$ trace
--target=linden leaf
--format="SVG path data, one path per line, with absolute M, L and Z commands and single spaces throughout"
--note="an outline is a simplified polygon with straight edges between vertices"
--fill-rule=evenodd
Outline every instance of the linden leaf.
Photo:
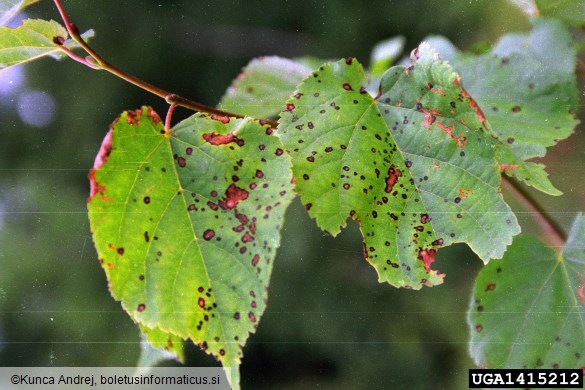
M 524 12 L 530 16 L 547 16 L 557 18 L 569 24 L 577 26 L 581 26 L 585 24 L 585 3 L 581 0 L 511 0 Z
M 294 195 L 291 183 L 290 161 L 270 128 L 250 119 L 236 119 L 198 114 L 180 123 L 170 132 L 165 131 L 158 116 L 148 108 L 125 113 L 116 120 L 107 136 L 91 173 L 91 194 L 88 206 L 93 238 L 113 296 L 137 323 L 153 331 L 155 335 L 147 334 L 149 340 L 174 334 L 175 340 L 190 339 L 222 363 L 234 388 L 239 386 L 238 370 L 244 345 L 250 332 L 254 332 L 266 305 L 268 285 L 285 211 Z
M 582 215 L 577 218 L 562 256 L 557 255 L 554 251 L 535 238 L 524 235 L 518 236 L 502 260 L 490 262 L 480 273 L 476 281 L 468 316 L 471 334 L 470 353 L 478 366 L 485 368 L 553 368 L 572 369 L 584 366 L 585 352 L 585 297 L 583 293 L 585 281 L 585 220 Z
M 301 81 L 312 71 L 308 67 L 284 58 L 273 56 L 254 59 L 247 65 L 229 88 L 219 104 L 220 109 L 259 118 L 265 118 L 276 117 L 283 108 L 283 104 Z
M 499 193 L 501 177 L 495 159 L 493 138 L 476 104 L 460 86 L 458 76 L 425 42 L 414 53 L 411 67 L 392 67 L 382 78 L 379 98 L 372 98 L 365 89 L 367 81 L 362 67 L 353 59 L 326 64 L 303 81 L 281 115 L 278 133 L 293 159 L 293 168 L 297 189 L 303 203 L 320 228 L 334 235 L 344 227 L 348 216 L 359 222 L 364 239 L 365 258 L 378 270 L 379 281 L 414 288 L 442 283 L 442 275 L 430 268 L 439 247 L 456 242 L 466 242 L 484 261 L 501 257 L 519 229 L 516 218 Z
M 21 11 L 28 6 L 35 3 L 40 0 L 0 0 L 0 26 L 4 26 L 12 19 Z
M 380 77 L 395 61 L 402 52 L 406 41 L 405 37 L 399 36 L 398 37 L 390 38 L 375 45 L 371 53 L 370 68 L 370 72 L 373 77 Z
M 502 170 L 543 192 L 553 195 L 562 195 L 550 182 L 542 164 L 524 162 L 529 158 L 544 156 L 548 147 L 571 135 L 578 122 L 574 114 L 578 109 L 578 90 L 575 76 L 576 50 L 568 30 L 558 21 L 540 19 L 535 21 L 534 29 L 528 34 L 509 34 L 503 37 L 490 52 L 477 56 L 464 55 L 453 50 L 441 52 L 461 75 L 463 85 L 475 99 L 497 136 L 507 146 L 498 153 L 498 160 Z
M 68 34 L 65 28 L 57 22 L 53 21 L 38 20 L 26 19 L 18 28 L 0 27 L 0 69 L 4 69 L 14 65 L 30 61 L 49 55 L 55 55 L 61 51 L 55 40 L 59 40 L 63 42 L 67 39 Z
M 0 70 L 23 63 L 32 61 L 46 56 L 50 56 L 58 59 L 67 56 L 60 48 L 61 44 L 71 50 L 80 47 L 73 39 L 68 39 L 68 34 L 65 28 L 57 22 L 53 21 L 25 19 L 19 27 L 14 28 L 4 27 L 0 27 Z M 80 36 L 86 40 L 94 36 L 94 31 L 90 29 Z
M 138 365 L 140 367 L 152 367 L 162 360 L 166 360 L 172 357 L 176 358 L 180 362 L 184 361 L 183 339 L 169 332 L 165 332 L 158 328 L 149 328 L 148 326 L 140 324 L 140 328 L 142 333 L 147 342 L 145 346 L 142 347 L 140 361 Z

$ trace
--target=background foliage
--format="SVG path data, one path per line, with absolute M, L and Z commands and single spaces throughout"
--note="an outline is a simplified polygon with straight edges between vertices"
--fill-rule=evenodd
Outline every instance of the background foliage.
M 0 353 L 1 365 L 135 365 L 140 350 L 138 332 L 129 318 L 110 297 L 89 232 L 85 200 L 88 193 L 87 173 L 109 124 L 122 110 L 137 108 L 146 103 L 165 113 L 166 103 L 103 72 L 95 72 L 68 60 L 60 64 L 46 60 L 21 67 L 14 73 L 0 74 Z M 379 385 L 460 388 L 467 383 L 467 368 L 475 366 L 468 356 L 466 313 L 473 279 L 483 263 L 463 246 L 441 250 L 436 266 L 448 275 L 442 286 L 415 292 L 377 284 L 375 271 L 361 258 L 359 233 L 354 223 L 336 239 L 325 236 L 309 220 L 298 199 L 289 210 L 282 235 L 286 237 L 275 261 L 268 308 L 256 333 L 247 344 L 242 371 L 243 386 L 258 388 L 297 388 L 319 384 L 339 388 L 364 388 Z M 203 103 L 215 104 L 243 65 L 257 55 L 279 55 L 290 57 L 311 54 L 322 58 L 354 56 L 366 64 L 372 45 L 397 34 L 405 35 L 407 52 L 428 34 L 443 34 L 459 48 L 469 48 L 480 42 L 494 43 L 503 33 L 528 27 L 527 19 L 506 1 L 484 2 L 457 1 L 447 7 L 432 1 L 402 2 L 369 2 L 362 5 L 348 1 L 276 3 L 256 2 L 216 2 L 130 1 L 68 2 L 67 6 L 82 31 L 92 28 L 99 33 L 92 44 L 115 64 L 151 82 Z M 547 157 L 547 168 L 554 184 L 566 195 L 562 198 L 546 197 L 547 207 L 567 230 L 577 210 L 583 210 L 583 142 L 580 126 L 571 140 L 560 143 Z M 189 344 L 187 364 L 200 365 L 214 364 L 209 358 Z M 17 112 L 48 116 L 44 127 L 23 123 Z M 50 1 L 27 10 L 29 16 L 57 15 Z M 29 106 L 36 89 L 53 96 L 41 105 Z M 529 215 L 517 213 L 524 231 L 531 231 Z M 176 119 L 191 114 L 178 109 Z

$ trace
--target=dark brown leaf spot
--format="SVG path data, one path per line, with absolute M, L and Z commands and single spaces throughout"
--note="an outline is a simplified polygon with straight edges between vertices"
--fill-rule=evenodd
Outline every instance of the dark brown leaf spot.
M 205 231 L 203 235 L 203 238 L 207 241 L 211 240 L 215 235 L 215 231 L 211 229 L 209 229 Z

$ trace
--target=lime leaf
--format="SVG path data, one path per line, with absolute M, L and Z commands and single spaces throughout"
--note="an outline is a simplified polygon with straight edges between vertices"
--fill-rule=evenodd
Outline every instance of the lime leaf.
M 585 264 L 585 219 L 581 212 L 576 219 L 572 227 L 563 252 L 563 257 L 571 263 L 578 264 Z
M 21 11 L 28 6 L 39 1 L 37 0 L 0 0 L 0 26 L 4 26 L 12 19 Z
M 68 36 L 66 29 L 58 23 L 54 21 L 36 20 L 28 19 L 23 21 L 22 25 L 16 28 L 0 27 L 0 69 L 4 69 L 11 66 L 37 59 L 44 56 L 58 54 L 61 50 L 55 40 L 65 41 Z
M 488 368 L 573 368 L 585 367 L 585 298 L 582 293 L 585 282 L 585 254 L 583 250 L 585 239 L 585 219 L 579 215 L 562 257 L 535 238 L 524 235 L 518 236 L 501 261 L 493 261 L 481 271 L 476 281 L 468 315 L 468 320 L 471 332 L 470 353 L 478 366 Z
M 559 19 L 566 23 L 578 26 L 585 24 L 585 3 L 581 0 L 511 0 L 516 5 L 529 16 L 547 16 Z
M 180 123 L 170 132 L 165 131 L 158 116 L 148 107 L 140 110 L 123 113 L 114 123 L 103 144 L 90 175 L 91 193 L 88 205 L 93 238 L 113 296 L 137 323 L 161 333 L 192 340 L 224 365 L 233 387 L 238 388 L 239 376 L 238 371 L 243 347 L 250 332 L 254 332 L 265 308 L 270 275 L 285 211 L 293 196 L 290 162 L 270 128 L 256 121 L 198 114 Z
M 276 117 L 283 108 L 283 103 L 291 94 L 300 82 L 312 71 L 308 67 L 284 58 L 272 56 L 273 57 L 263 57 L 252 60 L 235 80 L 221 100 L 219 107 L 224 110 L 259 118 L 265 118 Z
M 365 91 L 366 79 L 363 68 L 353 59 L 326 64 L 303 81 L 281 115 L 278 133 L 293 159 L 293 171 L 298 192 L 305 207 L 321 229 L 335 235 L 344 227 L 348 216 L 359 222 L 364 239 L 364 254 L 377 270 L 380 281 L 416 289 L 441 283 L 443 275 L 430 268 L 439 247 L 456 242 L 466 242 L 484 261 L 501 256 L 519 230 L 516 218 L 499 193 L 501 177 L 495 159 L 493 148 L 495 142 L 473 101 L 459 85 L 458 75 L 424 42 L 413 54 L 410 67 L 392 67 L 382 78 L 379 99 L 374 99 Z
M 463 87 L 472 95 L 500 140 L 509 146 L 509 151 L 499 153 L 499 162 L 505 172 L 546 193 L 553 195 L 560 195 L 547 178 L 542 166 L 524 164 L 525 159 L 545 156 L 546 148 L 571 135 L 578 122 L 574 114 L 578 109 L 578 92 L 575 76 L 576 50 L 568 30 L 558 21 L 537 19 L 533 31 L 528 34 L 509 34 L 503 37 L 490 52 L 480 56 L 456 55 L 449 60 L 461 75 Z
M 158 328 L 150 328 L 145 325 L 140 325 L 141 332 L 145 341 L 141 344 L 141 353 L 138 367 L 152 367 L 154 366 L 162 361 L 174 358 L 181 362 L 184 361 L 183 339 L 171 333 L 165 332 Z
M 371 58 L 370 73 L 375 77 L 380 77 L 394 62 L 402 52 L 405 44 L 405 37 L 399 36 L 378 43 L 372 50 Z

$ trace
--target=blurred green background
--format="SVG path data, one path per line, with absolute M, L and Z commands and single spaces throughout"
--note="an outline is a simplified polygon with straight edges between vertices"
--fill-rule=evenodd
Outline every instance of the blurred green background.
M 67 59 L 58 63 L 48 59 L 0 73 L 0 366 L 134 366 L 140 353 L 139 330 L 108 293 L 106 279 L 100 267 L 90 235 L 85 201 L 89 190 L 87 174 L 110 123 L 122 111 L 148 104 L 164 115 L 168 106 L 157 98 L 106 73 L 94 71 Z M 360 235 L 354 223 L 335 239 L 321 233 L 296 200 L 289 210 L 269 292 L 269 306 L 255 335 L 247 343 L 242 371 L 244 389 L 299 389 L 311 387 L 346 389 L 403 388 L 467 388 L 467 369 L 475 367 L 468 355 L 466 313 L 472 283 L 483 263 L 465 246 L 443 249 L 434 266 L 447 274 L 444 285 L 413 292 L 378 284 L 375 271 L 362 259 Z M 461 48 L 469 48 L 481 42 L 493 43 L 505 32 L 528 29 L 528 20 L 505 0 L 393 1 L 213 1 L 68 1 L 64 2 L 79 29 L 95 28 L 94 48 L 114 64 L 158 86 L 206 104 L 215 105 L 239 70 L 253 57 L 263 55 L 299 56 L 311 55 L 326 59 L 354 56 L 367 64 L 373 44 L 398 34 L 407 37 L 407 53 L 429 34 L 443 34 Z M 539 197 L 564 227 L 569 226 L 576 211 L 583 209 L 585 171 L 582 126 L 571 139 L 560 143 L 545 160 L 554 182 L 566 195 L 560 198 Z M 26 11 L 28 17 L 59 19 L 51 1 L 46 0 Z M 189 345 L 187 364 L 199 366 L 216 365 L 213 359 Z M 538 232 L 527 214 L 517 214 L 524 230 Z M 173 119 L 185 118 L 191 113 L 178 109 Z

